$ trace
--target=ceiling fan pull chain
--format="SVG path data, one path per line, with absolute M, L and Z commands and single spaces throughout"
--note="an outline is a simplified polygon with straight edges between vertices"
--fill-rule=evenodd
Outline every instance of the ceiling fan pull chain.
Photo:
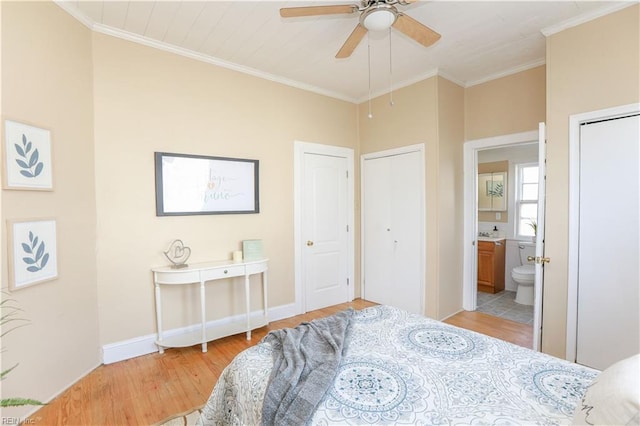
M 393 96 L 393 86 L 392 65 L 392 51 L 391 30 L 391 26 L 389 29 L 389 73 L 390 95 L 390 101 L 389 103 L 391 107 L 394 105 Z
M 367 38 L 368 58 L 368 107 L 369 111 L 368 114 L 368 118 L 372 120 L 373 116 L 371 109 L 371 54 L 370 37 L 368 32 L 367 34 Z

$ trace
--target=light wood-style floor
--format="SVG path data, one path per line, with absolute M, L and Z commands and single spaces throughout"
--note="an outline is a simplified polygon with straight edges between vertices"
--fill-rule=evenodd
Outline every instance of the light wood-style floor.
M 303 322 L 330 315 L 350 307 L 359 310 L 376 304 L 359 299 L 352 302 L 322 309 L 287 319 L 273 322 L 267 326 L 254 331 L 252 341 L 247 341 L 244 333 L 210 342 L 207 353 L 201 353 L 200 344 L 189 348 L 169 349 L 162 355 L 156 353 L 108 365 L 102 365 L 75 384 L 49 404 L 36 412 L 26 424 L 49 425 L 150 425 L 163 420 L 170 416 L 203 405 L 222 371 L 239 352 L 255 344 L 271 330 L 287 327 L 294 327 Z M 530 326 L 476 312 L 461 312 L 446 320 L 450 324 L 487 334 L 510 342 L 529 347 L 532 341 L 532 332 Z

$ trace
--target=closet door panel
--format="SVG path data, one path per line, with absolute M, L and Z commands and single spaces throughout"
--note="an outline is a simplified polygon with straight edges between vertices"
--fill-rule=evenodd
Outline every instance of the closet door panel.
M 363 170 L 363 252 L 364 298 L 371 301 L 395 306 L 415 313 L 422 313 L 423 287 L 423 215 L 423 171 L 422 156 L 419 151 L 368 159 L 364 161 Z
M 391 193 L 390 197 L 391 213 L 391 230 L 393 258 L 392 267 L 394 271 L 393 291 L 394 305 L 415 313 L 421 313 L 421 302 L 423 297 L 421 293 L 423 276 L 421 265 L 422 259 L 421 238 L 423 234 L 422 213 L 422 196 L 420 183 L 422 179 L 421 156 L 415 152 L 391 157 Z
M 598 369 L 603 369 L 619 360 L 640 352 L 640 316 L 639 312 L 640 290 L 640 159 L 639 140 L 640 118 L 636 116 L 583 125 L 580 134 L 580 196 L 578 288 L 577 362 Z
M 364 278 L 365 296 L 366 300 L 383 304 L 393 304 L 392 293 L 388 290 L 392 283 L 393 275 L 390 260 L 392 256 L 390 203 L 387 197 L 391 190 L 391 186 L 389 178 L 391 174 L 391 163 L 387 157 L 365 160 L 363 172 L 364 178 L 363 210 L 364 214 L 363 227 Z

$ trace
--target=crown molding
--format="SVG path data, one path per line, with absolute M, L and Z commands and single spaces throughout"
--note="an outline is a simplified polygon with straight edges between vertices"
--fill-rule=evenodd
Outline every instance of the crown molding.
M 466 82 L 455 77 L 451 75 L 447 72 L 446 71 L 438 70 L 438 75 L 452 82 L 461 87 L 465 88 L 467 87 L 467 83 Z
M 545 59 L 540 59 L 529 63 L 515 67 L 493 74 L 489 75 L 484 78 L 466 83 L 465 88 L 467 88 L 481 84 L 521 72 L 540 66 L 547 64 Z
M 353 98 L 340 93 L 272 74 L 183 48 L 155 40 L 136 34 L 97 23 L 71 6 L 69 1 L 62 0 L 52 0 L 58 6 L 92 31 L 115 37 L 217 66 L 288 86 L 344 101 L 356 104 L 362 103 L 370 99 L 388 94 L 393 90 L 397 90 L 438 75 L 462 87 L 467 88 L 534 68 L 546 64 L 544 58 L 490 75 L 474 81 L 464 81 L 456 78 L 443 71 L 436 68 L 412 78 L 395 83 L 388 89 L 382 89 L 371 94 L 357 98 Z M 589 12 L 541 30 L 542 34 L 546 37 L 576 26 L 640 3 L 640 0 L 616 2 L 608 7 L 593 12 Z
M 92 31 L 122 39 L 203 62 L 281 84 L 352 103 L 356 103 L 357 100 L 339 93 L 327 90 L 314 86 L 261 71 L 253 68 L 247 67 L 223 60 L 212 56 L 206 55 L 136 34 L 132 33 L 95 22 L 83 14 L 77 12 L 77 10 L 69 6 L 66 1 L 58 0 L 53 0 L 57 5 Z
M 70 6 L 68 1 L 58 0 L 53 0 L 55 4 L 81 23 L 91 30 L 93 31 L 94 21 L 92 20 L 84 14 L 79 12 L 76 8 Z
M 541 29 L 541 33 L 546 37 L 550 36 L 565 30 L 582 24 L 599 18 L 618 11 L 634 5 L 639 4 L 638 0 L 617 2 L 607 7 L 594 11 L 588 12 L 554 25 Z
M 355 103 L 355 100 L 342 94 L 320 88 L 293 80 L 240 65 L 217 58 L 199 53 L 142 36 L 117 29 L 101 24 L 94 23 L 93 30 L 96 32 L 115 37 L 150 47 L 207 63 L 267 80 L 334 98 L 348 102 Z
M 390 88 L 386 89 L 382 89 L 371 93 L 371 95 L 366 95 L 359 98 L 354 101 L 354 103 L 359 104 L 378 97 L 383 96 L 392 92 L 398 90 L 416 83 L 438 75 L 438 69 L 432 69 L 425 73 L 419 75 L 413 78 L 401 81 L 393 84 Z

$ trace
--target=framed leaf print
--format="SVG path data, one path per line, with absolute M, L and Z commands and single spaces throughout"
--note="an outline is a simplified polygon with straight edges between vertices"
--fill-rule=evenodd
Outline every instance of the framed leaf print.
M 13 220 L 7 221 L 8 231 L 9 279 L 9 287 L 11 291 L 58 278 L 56 222 L 54 219 L 39 219 L 37 220 Z
M 50 131 L 48 130 L 9 120 L 4 121 L 4 151 L 5 163 L 4 189 L 32 190 L 53 190 L 52 159 L 51 136 Z

